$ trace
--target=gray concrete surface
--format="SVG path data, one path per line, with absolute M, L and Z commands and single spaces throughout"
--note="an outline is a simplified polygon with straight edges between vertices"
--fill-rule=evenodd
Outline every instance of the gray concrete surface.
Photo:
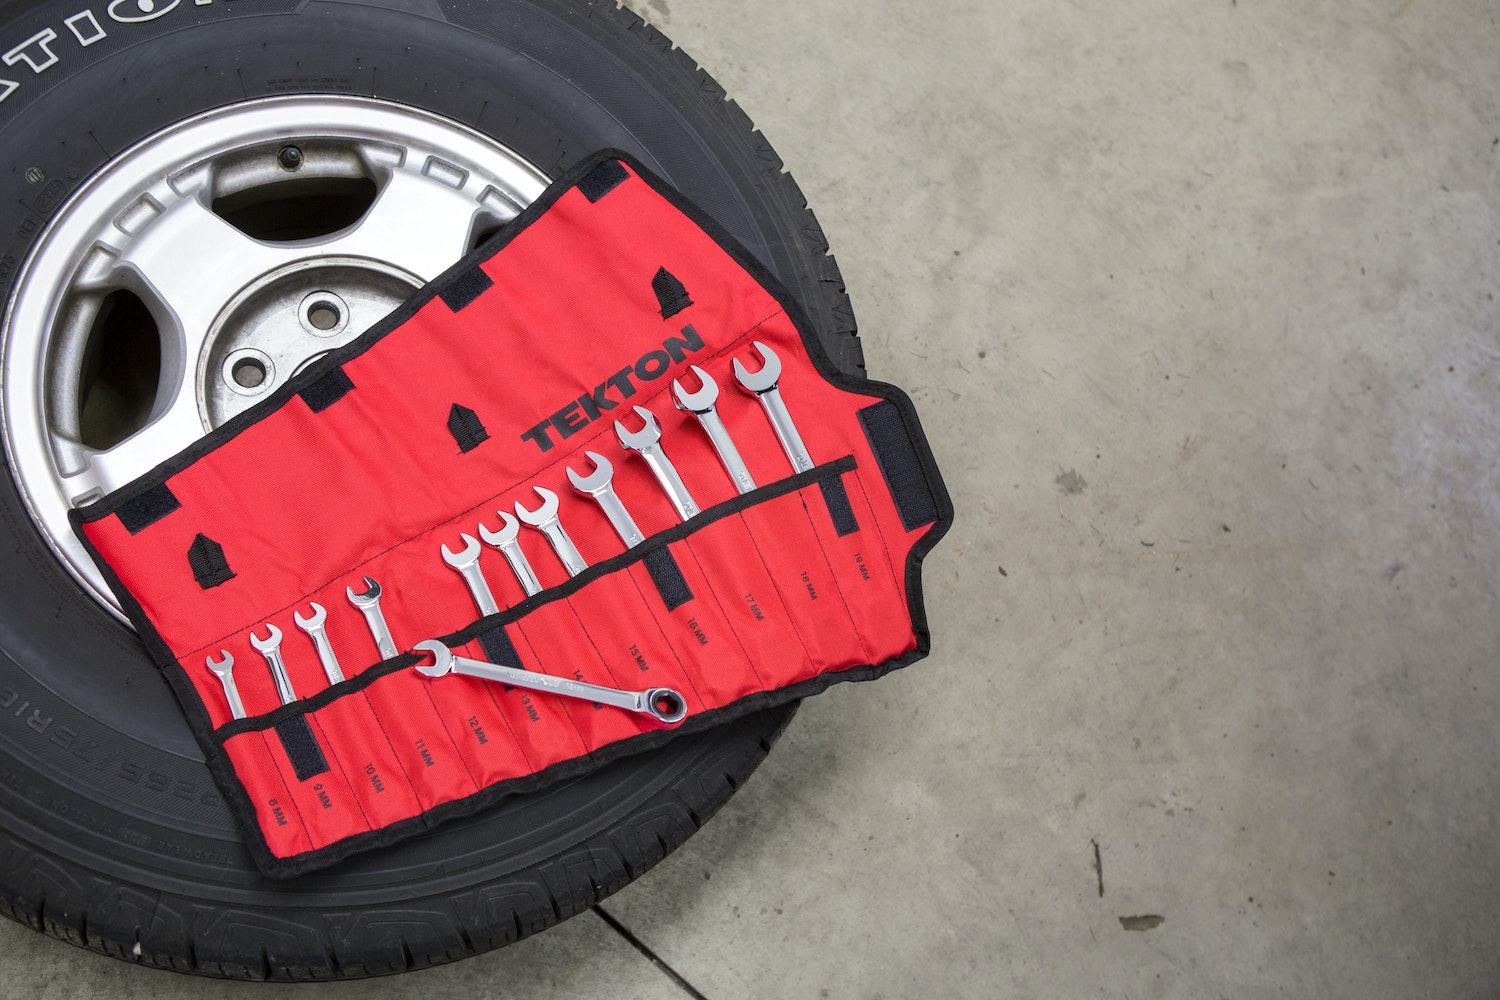
M 1312 5 L 1281 0 L 1001 3 L 990 0 L 645 0 L 640 11 L 703 62 L 761 125 L 800 180 L 834 243 L 862 324 L 870 372 L 913 391 L 948 477 L 961 520 L 926 566 L 935 652 L 927 662 L 872 685 L 845 685 L 807 704 L 768 763 L 699 837 L 604 907 L 704 997 L 1466 997 L 1500 993 L 1497 743 L 1500 523 L 1497 165 L 1500 161 L 1500 36 L 1494 3 L 1374 0 Z M 318 996 L 682 997 L 686 992 L 592 913 L 506 951 L 401 979 L 318 990 Z M 139 970 L 0 923 L 0 969 L 8 996 L 47 997 L 226 997 L 268 992 Z

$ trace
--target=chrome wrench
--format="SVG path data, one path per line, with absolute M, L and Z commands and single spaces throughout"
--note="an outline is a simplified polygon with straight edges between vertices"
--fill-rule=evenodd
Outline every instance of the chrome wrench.
M 283 634 L 274 624 L 265 623 L 269 638 L 261 640 L 252 628 L 248 636 L 250 644 L 261 653 L 266 660 L 274 679 L 278 694 L 283 705 L 290 704 L 298 700 L 292 685 L 279 649 Z
M 651 411 L 641 406 L 634 406 L 635 413 L 645 422 L 641 431 L 627 431 L 623 423 L 617 420 L 614 425 L 621 447 L 638 452 L 647 463 L 682 520 L 686 521 L 701 511 L 660 444 L 661 434 L 660 426 Z
M 548 539 L 570 576 L 576 576 L 587 568 L 587 564 L 563 528 L 558 518 L 559 500 L 555 493 L 542 487 L 534 487 L 535 492 L 542 501 L 542 506 L 535 511 L 527 510 L 518 500 L 513 507 L 520 521 L 543 532 Z
M 377 582 L 367 576 L 362 579 L 367 589 L 362 593 L 356 593 L 351 585 L 346 588 L 346 594 L 350 603 L 363 614 L 378 650 L 383 659 L 389 659 L 399 655 L 399 651 L 390 633 L 379 605 L 382 591 Z
M 733 365 L 736 378 L 742 388 L 756 396 L 766 413 L 776 435 L 792 465 L 794 472 L 799 473 L 812 469 L 814 464 L 781 397 L 778 386 L 782 365 L 774 351 L 760 342 L 753 342 L 753 347 L 761 356 L 762 366 L 756 373 L 750 373 L 739 359 L 734 360 Z
M 516 518 L 503 511 L 497 511 L 502 525 L 500 532 L 492 532 L 482 523 L 478 525 L 479 536 L 485 542 L 499 549 L 505 557 L 524 592 L 529 596 L 540 592 L 542 588 L 518 543 L 520 526 Z
M 644 536 L 619 498 L 612 485 L 613 466 L 607 459 L 598 453 L 586 451 L 585 455 L 595 466 L 595 471 L 586 477 L 579 475 L 570 467 L 566 470 L 571 483 L 576 490 L 593 498 L 600 507 L 627 548 L 633 547 L 644 540 Z
M 241 719 L 246 718 L 246 712 L 233 678 L 234 657 L 226 650 L 220 649 L 221 660 L 215 661 L 211 655 L 206 657 L 206 667 L 218 677 L 223 687 L 232 718 Z
M 442 554 L 446 563 L 464 577 L 481 615 L 486 616 L 496 613 L 500 610 L 494 598 L 479 566 L 479 558 L 482 550 L 479 540 L 464 532 L 461 537 L 466 545 L 461 553 L 454 553 L 445 543 L 442 547 Z
M 498 682 L 515 687 L 547 692 L 646 715 L 665 725 L 676 725 L 687 715 L 686 704 L 682 694 L 670 688 L 652 688 L 639 691 L 627 691 L 458 656 L 440 641 L 429 640 L 416 644 L 413 649 L 433 655 L 434 663 L 430 665 L 417 665 L 415 669 L 430 680 L 450 673 Z
M 318 653 L 320 661 L 330 684 L 338 684 L 346 679 L 326 633 L 324 625 L 327 617 L 326 609 L 318 602 L 309 602 L 314 614 L 305 618 L 298 612 L 294 612 L 294 623 L 311 638 Z
M 672 390 L 675 405 L 680 409 L 694 414 L 708 436 L 739 494 L 745 494 L 756 488 L 756 484 L 716 409 L 719 390 L 715 381 L 700 367 L 694 365 L 689 367 L 702 383 L 697 391 L 690 393 L 684 389 L 680 380 L 673 379 Z

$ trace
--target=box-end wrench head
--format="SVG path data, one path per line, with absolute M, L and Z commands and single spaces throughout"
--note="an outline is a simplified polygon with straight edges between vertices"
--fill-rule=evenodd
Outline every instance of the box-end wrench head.
M 416 645 L 413 649 L 433 655 L 434 664 L 417 664 L 417 671 L 431 680 L 452 673 L 606 705 L 649 716 L 664 725 L 676 725 L 687 715 L 686 703 L 681 693 L 669 688 L 652 688 L 639 691 L 627 691 L 457 656 L 453 651 L 439 641 L 427 640 Z
M 250 644 L 261 653 L 266 660 L 271 671 L 282 704 L 290 704 L 298 699 L 293 688 L 279 649 L 283 634 L 275 625 L 268 622 L 265 626 L 269 637 L 261 640 L 252 628 L 248 636 Z
M 622 421 L 616 420 L 614 427 L 621 447 L 639 453 L 652 470 L 663 490 L 683 521 L 697 515 L 700 509 L 660 444 L 661 434 L 660 427 L 653 413 L 644 407 L 637 405 L 634 410 L 644 423 L 640 431 L 628 431 Z
M 442 545 L 442 553 L 445 563 L 463 576 L 479 611 L 484 616 L 495 614 L 500 610 L 494 599 L 487 582 L 479 566 L 479 559 L 482 549 L 479 540 L 463 532 L 464 550 L 455 554 L 446 543 Z
M 529 596 L 540 592 L 542 588 L 519 545 L 520 523 L 506 511 L 497 511 L 502 526 L 500 531 L 494 532 L 481 522 L 478 526 L 479 537 L 485 542 L 500 550 L 506 559 L 524 592 Z
M 324 626 L 327 616 L 326 608 L 316 602 L 309 602 L 313 612 L 310 617 L 303 617 L 300 612 L 294 612 L 294 620 L 297 627 L 306 633 L 315 645 L 319 658 L 330 684 L 341 683 L 345 678 L 327 635 Z
M 644 536 L 614 490 L 612 483 L 613 466 L 605 457 L 595 452 L 585 451 L 585 455 L 594 465 L 594 471 L 587 477 L 581 476 L 570 466 L 566 471 L 574 489 L 593 498 L 600 507 L 627 548 L 633 547 L 644 540 Z
M 779 391 L 778 383 L 782 368 L 779 358 L 772 349 L 760 342 L 753 342 L 752 346 L 761 357 L 762 365 L 756 372 L 749 372 L 739 359 L 734 359 L 733 364 L 736 380 L 744 390 L 756 396 L 766 413 L 774 431 L 795 472 L 800 473 L 812 469 L 814 464 L 787 409 Z
M 365 618 L 378 650 L 383 659 L 389 659 L 399 655 L 399 651 L 390 633 L 379 605 L 382 591 L 378 583 L 367 575 L 362 579 L 367 590 L 358 594 L 351 585 L 346 587 L 346 595 L 351 605 L 360 611 Z
M 227 650 L 221 649 L 220 654 L 221 659 L 217 661 L 210 655 L 206 657 L 206 667 L 219 678 L 233 719 L 242 719 L 247 715 L 233 678 L 234 659 Z
M 544 533 L 570 576 L 576 576 L 587 568 L 587 564 L 561 525 L 558 516 L 560 504 L 558 496 L 553 491 L 538 486 L 533 489 L 542 502 L 542 506 L 534 511 L 526 509 L 518 500 L 513 506 L 520 521 Z
M 756 484 L 716 409 L 716 403 L 719 393 L 717 383 L 701 368 L 693 364 L 690 369 L 700 381 L 700 389 L 690 393 L 683 386 L 680 380 L 673 379 L 672 390 L 675 405 L 680 409 L 694 414 L 710 440 L 739 494 L 745 494 L 756 488 Z

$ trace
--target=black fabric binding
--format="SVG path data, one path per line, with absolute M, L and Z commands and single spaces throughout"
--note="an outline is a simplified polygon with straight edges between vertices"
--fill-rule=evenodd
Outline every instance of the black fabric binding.
M 819 480 L 819 484 L 825 505 L 828 510 L 838 536 L 842 537 L 857 532 L 859 528 L 858 522 L 851 505 L 842 477 L 835 477 Z
M 666 320 L 694 304 L 682 282 L 662 266 L 652 279 L 652 287 L 658 301 L 662 318 Z
M 493 285 L 493 281 L 488 274 L 476 265 L 454 277 L 451 283 L 438 293 L 443 302 L 456 314 L 471 304 Z
M 234 578 L 236 574 L 231 570 L 220 544 L 202 533 L 198 533 L 187 553 L 187 558 L 195 580 L 205 590 L 218 586 Z
M 306 717 L 300 715 L 285 720 L 275 726 L 275 731 L 299 781 L 304 781 L 330 770 L 328 763 Z
M 692 600 L 694 596 L 672 554 L 665 544 L 646 551 L 643 561 L 650 577 L 667 610 L 672 610 Z
M 504 626 L 500 625 L 482 630 L 475 637 L 483 650 L 486 658 L 489 662 L 519 669 L 526 669 L 514 644 Z
M 628 178 L 628 174 L 617 158 L 610 157 L 601 161 L 577 182 L 577 187 L 591 203 L 596 202 Z
M 247 427 L 273 413 L 291 397 L 401 326 L 469 269 L 495 256 L 562 197 L 604 166 L 609 187 L 590 186 L 601 197 L 625 178 L 616 160 L 621 161 L 658 194 L 694 222 L 779 303 L 797 329 L 817 371 L 831 384 L 859 394 L 885 397 L 909 435 L 907 445 L 927 478 L 937 518 L 910 550 L 905 569 L 908 603 L 917 640 L 915 648 L 901 657 L 818 676 L 774 692 L 751 695 L 725 707 L 690 717 L 674 730 L 646 732 L 590 755 L 572 759 L 434 808 L 421 815 L 286 859 L 272 854 L 259 830 L 257 814 L 222 747 L 223 739 L 313 710 L 421 660 L 406 653 L 299 703 L 283 707 L 258 720 L 237 720 L 216 731 L 196 689 L 182 668 L 163 668 L 206 755 L 208 766 L 246 838 L 246 845 L 262 872 L 279 879 L 331 865 L 357 853 L 389 845 L 449 820 L 473 815 L 514 794 L 524 794 L 581 776 L 611 761 L 658 748 L 671 741 L 742 717 L 814 695 L 839 682 L 872 680 L 924 658 L 931 648 L 920 569 L 923 561 L 953 523 L 953 506 L 911 401 L 899 388 L 845 373 L 836 366 L 805 310 L 774 275 L 721 225 L 631 155 L 609 148 L 586 158 L 558 179 L 510 224 L 359 337 L 313 365 L 259 405 L 244 412 L 118 491 L 69 513 L 76 532 L 156 662 L 171 665 L 176 658 L 135 599 L 80 529 L 81 525 L 110 516 Z M 549 599 L 558 599 L 582 586 L 594 571 L 610 572 L 631 560 L 628 554 L 596 565 L 578 577 L 503 612 L 498 621 L 513 620 Z M 734 511 L 781 493 L 757 490 L 719 506 Z M 782 483 L 793 490 L 826 474 L 829 467 L 821 467 Z M 498 620 L 493 616 L 443 641 L 455 645 Z M 685 536 L 698 526 L 697 518 L 662 535 L 663 542 Z M 852 469 L 855 463 L 845 459 L 840 471 Z
M 447 425 L 461 452 L 468 453 L 490 437 L 475 411 L 455 402 L 450 409 Z
M 342 368 L 333 368 L 302 389 L 299 394 L 313 412 L 322 412 L 332 405 L 353 389 L 354 385 Z
M 904 528 L 909 532 L 937 521 L 939 517 L 939 508 L 910 434 L 897 407 L 888 399 L 858 411 L 859 420 L 897 507 Z
M 120 506 L 117 512 L 119 519 L 128 532 L 133 536 L 181 507 L 181 503 L 164 481 L 160 482 L 151 489 L 136 496 Z

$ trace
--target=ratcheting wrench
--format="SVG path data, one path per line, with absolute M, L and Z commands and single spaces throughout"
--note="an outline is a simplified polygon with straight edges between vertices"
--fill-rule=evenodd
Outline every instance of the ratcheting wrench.
M 640 691 L 627 691 L 457 656 L 440 641 L 428 640 L 415 645 L 414 650 L 431 654 L 435 662 L 430 665 L 417 665 L 416 670 L 429 679 L 453 673 L 587 701 L 650 716 L 665 725 L 676 725 L 687 715 L 686 702 L 681 693 L 669 688 L 652 688 Z
M 461 536 L 465 544 L 463 551 L 455 554 L 445 543 L 442 547 L 442 554 L 446 563 L 464 577 L 481 615 L 486 616 L 496 613 L 500 610 L 495 600 L 479 565 L 479 558 L 482 550 L 479 540 L 464 532 Z
M 516 515 L 523 523 L 540 530 L 545 534 L 570 576 L 576 576 L 587 568 L 587 564 L 563 528 L 558 517 L 559 499 L 555 493 L 543 487 L 534 487 L 535 492 L 542 501 L 542 506 L 535 511 L 527 510 L 518 500 L 514 506 Z
M 500 532 L 492 532 L 482 523 L 478 525 L 479 536 L 485 542 L 499 549 L 511 567 L 524 592 L 529 596 L 540 592 L 542 588 L 518 543 L 520 528 L 519 522 L 512 516 L 504 511 L 497 511 L 502 525 Z
M 245 710 L 233 678 L 234 657 L 226 650 L 220 649 L 221 660 L 215 661 L 211 655 L 206 657 L 206 665 L 219 679 L 223 687 L 232 717 L 238 720 L 246 717 Z
M 279 649 L 283 634 L 275 625 L 268 622 L 265 626 L 269 637 L 263 640 L 258 637 L 253 629 L 249 633 L 249 642 L 266 659 L 274 679 L 278 694 L 283 705 L 290 704 L 298 699 L 293 688 Z
M 304 618 L 300 612 L 294 612 L 294 620 L 297 626 L 311 638 L 317 650 L 320 660 L 330 684 L 340 684 L 345 678 L 325 630 L 324 624 L 327 617 L 326 609 L 317 602 L 309 602 L 314 614 L 310 617 Z
M 350 603 L 363 614 L 381 657 L 385 659 L 393 658 L 399 653 L 380 609 L 381 588 L 375 580 L 367 576 L 363 578 L 366 589 L 363 593 L 356 593 L 351 585 L 346 588 L 346 595 Z
M 647 463 L 682 520 L 686 521 L 701 511 L 660 444 L 661 430 L 653 412 L 641 406 L 634 406 L 635 413 L 645 422 L 641 431 L 627 431 L 622 421 L 617 420 L 614 425 L 621 447 L 638 452 Z
M 627 548 L 633 547 L 643 541 L 645 537 L 617 495 L 612 485 L 613 467 L 607 459 L 598 453 L 586 451 L 585 456 L 595 465 L 595 471 L 587 477 L 581 476 L 570 467 L 566 471 L 575 490 L 590 496 L 596 501 Z
M 756 484 L 716 409 L 719 390 L 714 380 L 700 367 L 694 365 L 689 367 L 702 383 L 697 391 L 690 393 L 684 389 L 680 380 L 673 379 L 672 390 L 675 405 L 680 409 L 694 414 L 708 436 L 739 494 L 745 494 L 756 488 Z
M 767 346 L 759 342 L 753 342 L 754 349 L 760 354 L 763 364 L 757 372 L 750 374 L 739 359 L 734 360 L 733 365 L 736 378 L 742 388 L 756 396 L 764 409 L 776 435 L 797 474 L 813 469 L 813 462 L 781 397 L 778 386 L 782 366 L 778 356 Z

